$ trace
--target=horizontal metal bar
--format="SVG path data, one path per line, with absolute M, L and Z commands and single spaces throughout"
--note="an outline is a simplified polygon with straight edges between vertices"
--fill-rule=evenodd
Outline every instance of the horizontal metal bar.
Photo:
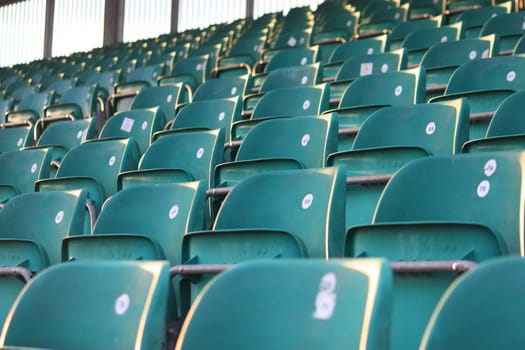
M 339 98 L 330 98 L 329 102 L 331 106 L 332 105 L 339 104 L 341 99 Z
M 494 114 L 494 112 L 482 112 L 480 113 L 476 113 L 470 114 L 470 120 L 474 121 L 488 119 L 492 118 Z
M 390 262 L 391 269 L 395 273 L 423 273 L 446 272 L 462 273 L 474 268 L 479 264 L 474 262 L 465 260 L 452 260 L 450 261 L 400 261 Z M 191 264 L 187 265 L 176 265 L 170 268 L 170 276 L 183 275 L 218 274 L 237 265 L 235 264 L 210 264 L 194 265 Z
M 225 196 L 234 188 L 232 187 L 220 187 L 218 188 L 212 188 L 207 190 L 206 193 L 206 197 L 219 196 Z
M 30 281 L 32 277 L 32 273 L 28 269 L 21 267 L 0 267 L 0 275 L 4 276 L 11 275 L 22 277 L 27 284 Z
M 322 81 L 325 82 L 331 82 L 335 81 L 335 77 L 324 77 Z
M 340 135 L 357 135 L 358 133 L 360 128 L 356 127 L 352 128 L 344 128 L 339 130 L 338 133 Z
M 352 38 L 352 40 L 357 40 L 359 39 L 373 37 L 385 34 L 390 34 L 391 32 L 391 30 L 387 29 L 382 29 L 382 30 L 375 32 L 366 33 L 362 34 L 355 34 Z
M 225 142 L 224 147 L 225 149 L 232 148 L 236 149 L 240 147 L 242 143 L 242 140 L 239 140 L 235 141 Z
M 393 175 L 391 174 L 381 174 L 381 175 L 359 176 L 347 177 L 346 180 L 346 184 L 385 184 L 391 179 Z
M 465 272 L 477 266 L 477 263 L 471 261 L 463 260 L 454 260 L 450 261 L 396 261 L 390 263 L 392 270 L 397 273 L 417 273 L 446 272 L 458 272 L 460 273 Z
M 200 265 L 176 265 L 170 268 L 170 276 L 182 275 L 201 274 L 214 274 L 222 272 L 235 266 L 235 264 L 204 264 Z
M 431 85 L 427 87 L 426 88 L 426 92 L 429 93 L 444 92 L 446 89 L 447 85 L 445 84 L 439 84 L 434 85 Z

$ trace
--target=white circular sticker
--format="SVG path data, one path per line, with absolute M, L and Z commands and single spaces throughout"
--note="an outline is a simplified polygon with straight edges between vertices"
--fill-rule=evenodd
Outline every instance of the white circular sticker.
M 516 77 L 516 75 L 515 71 L 509 71 L 507 74 L 506 78 L 508 82 L 512 82 Z
M 64 216 L 64 212 L 65 211 L 61 210 L 56 214 L 55 218 L 55 222 L 56 224 L 60 224 L 63 220 Z
M 237 87 L 232 87 L 231 91 L 231 95 L 233 96 L 237 94 Z
M 367 54 L 369 54 L 370 55 L 374 53 L 374 48 L 370 47 L 369 49 L 368 47 Z
M 178 204 L 171 206 L 169 213 L 169 218 L 171 219 L 175 219 L 173 218 L 177 217 L 179 210 L 179 206 Z
M 254 53 L 255 52 L 258 51 L 258 46 L 256 43 L 253 48 Z
M 157 76 L 157 72 L 153 72 L 152 76 L 154 77 L 152 78 L 156 78 Z
M 17 145 L 18 147 L 22 146 L 23 142 L 23 138 L 19 138 L 17 141 Z
M 472 60 L 476 58 L 477 56 L 477 52 L 473 50 L 473 52 L 472 50 L 469 54 L 469 59 Z
M 305 195 L 302 201 L 302 207 L 304 210 L 308 209 L 312 205 L 314 197 L 313 196 L 311 193 L 309 193 Z
M 402 92 L 403 89 L 401 85 L 400 85 L 396 86 L 396 87 L 394 91 L 395 96 L 400 96 Z
M 305 100 L 303 103 L 303 110 L 305 110 L 309 109 L 310 105 L 310 101 L 309 100 Z
M 300 65 L 305 65 L 307 62 L 307 58 L 305 57 L 303 57 L 300 62 L 302 64 Z
M 225 112 L 220 112 L 218 116 L 218 120 L 221 121 L 223 121 L 225 117 Z
M 76 135 L 77 139 L 81 139 L 83 134 L 83 131 L 81 130 L 79 130 Z
M 428 123 L 425 130 L 427 135 L 431 135 L 435 132 L 436 128 L 436 125 L 434 121 L 432 121 Z
M 122 294 L 117 297 L 114 307 L 116 315 L 122 315 L 126 313 L 129 308 L 130 304 L 130 298 L 128 294 Z
M 129 74 L 132 70 L 132 68 L 130 67 L 129 68 L 128 66 L 127 71 Z
M 141 130 L 146 130 L 146 129 L 148 126 L 147 120 L 146 122 L 145 120 L 142 124 L 141 128 L 143 129 Z
M 37 165 L 35 162 L 33 165 L 32 163 L 31 169 L 31 173 L 35 173 L 37 169 Z
M 326 292 L 333 292 L 335 291 L 336 283 L 336 275 L 333 273 L 326 273 L 322 278 L 320 284 L 320 290 Z
M 111 156 L 108 163 L 110 165 L 108 166 L 113 166 L 116 160 L 116 157 L 115 156 Z
M 448 41 L 448 37 L 447 36 L 443 36 L 440 40 L 441 43 L 444 43 Z
M 196 70 L 198 71 L 202 71 L 203 69 L 203 65 L 200 63 L 196 65 Z
M 112 84 L 114 81 L 115 80 L 111 77 L 109 80 L 110 83 Z
M 381 67 L 381 72 L 385 73 L 387 72 L 389 67 L 388 64 L 383 64 Z
M 484 166 L 484 173 L 487 177 L 491 177 L 495 172 L 497 168 L 497 163 L 495 159 L 491 159 L 487 161 Z
M 299 42 L 301 43 L 299 44 L 304 44 L 305 40 L 305 38 L 303 37 L 301 37 Z
M 310 140 L 310 136 L 309 134 L 305 134 L 305 136 L 304 134 L 301 140 L 301 145 L 304 147 L 306 147 L 308 144 Z
M 400 17 L 400 13 L 396 13 L 394 17 L 397 21 Z
M 491 16 L 491 18 L 498 16 L 497 15 L 497 13 L 493 13 Z
M 173 98 L 172 94 L 169 94 L 166 99 L 167 103 L 170 103 L 171 102 Z
M 349 20 L 346 22 L 346 26 L 349 27 L 353 26 L 352 25 L 352 21 L 350 20 Z
M 308 78 L 307 76 L 303 76 L 301 80 L 301 84 L 304 85 L 308 82 Z
M 199 159 L 201 159 L 204 153 L 204 148 L 200 147 L 202 148 L 199 148 L 196 154 L 196 157 Z
M 489 193 L 490 189 L 490 182 L 486 180 L 484 180 L 478 185 L 477 189 L 477 193 L 478 197 L 483 198 Z

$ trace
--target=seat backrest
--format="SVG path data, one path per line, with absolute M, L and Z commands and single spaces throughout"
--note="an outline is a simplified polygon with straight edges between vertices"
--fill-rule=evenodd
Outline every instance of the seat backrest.
M 525 33 L 525 29 L 523 24 L 525 21 L 525 17 L 523 12 L 516 12 L 512 13 L 504 13 L 489 19 L 483 26 L 480 32 L 480 36 L 491 34 L 497 34 L 500 39 L 500 50 L 512 50 L 515 44 L 521 35 Z
M 258 124 L 248 132 L 239 149 L 236 157 L 237 161 L 271 158 L 283 158 L 297 160 L 304 168 L 318 168 L 326 166 L 327 156 L 337 150 L 337 117 L 332 113 L 317 117 L 293 118 L 280 118 L 268 120 Z
M 277 49 L 288 48 L 293 48 L 310 47 L 311 32 L 312 33 L 311 29 L 293 29 L 287 30 L 283 29 L 280 33 L 273 47 Z
M 331 62 L 341 62 L 353 56 L 359 55 L 363 55 L 381 53 L 389 50 L 389 36 L 385 34 L 385 35 L 376 36 L 371 38 L 367 38 L 356 40 L 347 41 L 347 42 L 337 47 L 333 52 L 329 60 Z
M 286 231 L 304 243 L 308 257 L 328 257 L 339 256 L 342 252 L 342 245 L 344 233 L 344 208 L 345 178 L 344 171 L 338 167 L 331 168 L 270 172 L 254 175 L 236 185 L 226 198 L 221 207 L 213 227 L 217 230 L 226 229 L 230 230 L 239 229 L 272 229 Z
M 241 96 L 229 98 L 195 101 L 182 108 L 178 113 L 172 125 L 171 129 L 206 129 L 211 130 L 220 128 L 224 129 L 225 141 L 230 141 L 230 131 L 232 122 L 240 120 L 242 107 Z
M 13 346 L 64 349 L 126 348 L 159 349 L 165 344 L 166 313 L 170 284 L 167 262 L 91 261 L 59 264 L 39 274 L 21 294 L 8 317 L 0 338 L 1 346 Z M 46 315 L 46 322 L 35 315 Z M 32 337 L 27 336 L 27 329 L 32 329 Z M 57 329 L 67 329 L 67 332 L 58 332 Z M 75 320 L 75 326 L 71 326 L 71 320 Z
M 136 109 L 142 109 L 156 107 L 160 108 L 166 120 L 171 120 L 175 115 L 177 105 L 186 101 L 186 91 L 180 83 L 179 84 L 159 86 L 147 87 L 140 90 L 131 103 L 130 108 L 131 110 Z
M 395 42 L 400 45 L 395 45 L 400 47 L 403 40 L 410 34 L 415 31 L 422 29 L 433 28 L 440 27 L 441 22 L 437 19 L 431 18 L 424 18 L 426 19 L 410 20 L 398 24 L 392 28 L 389 39 L 391 43 Z
M 263 82 L 260 88 L 260 92 L 266 92 L 273 89 L 300 86 L 310 86 L 318 84 L 322 82 L 322 73 L 319 66 L 319 63 L 305 65 L 279 68 L 271 71 Z
M 112 94 L 114 90 L 114 85 L 120 81 L 120 73 L 116 71 L 107 71 L 105 72 L 100 72 L 92 75 L 87 79 L 86 84 L 98 84 L 99 87 L 106 90 L 107 94 Z
M 460 66 L 451 77 L 446 90 L 444 94 L 460 93 L 484 90 L 503 90 L 518 91 L 525 88 L 525 57 L 513 56 L 505 56 L 503 57 L 494 57 L 489 59 L 469 61 Z
M 379 73 L 384 73 L 392 71 L 397 71 L 406 68 L 406 49 L 400 49 L 394 51 L 374 54 L 370 54 L 355 56 L 353 56 L 347 59 L 340 68 L 335 78 L 336 81 L 353 80 L 361 76 Z
M 495 6 L 489 6 L 467 10 L 458 15 L 457 20 L 463 23 L 464 33 L 466 38 L 473 38 L 478 37 L 481 29 L 485 22 L 486 22 L 491 18 L 498 15 L 508 13 L 510 12 L 510 9 L 503 5 L 497 5 Z
M 163 184 L 152 184 L 130 187 L 120 191 L 106 201 L 96 223 L 93 234 L 133 234 L 146 235 L 159 244 L 171 265 L 182 264 L 181 257 L 182 238 L 187 232 L 204 230 L 205 197 L 206 181 L 200 182 L 194 182 Z
M 59 146 L 64 147 L 65 151 L 68 151 L 72 148 L 78 145 L 83 141 L 87 139 L 91 139 L 95 136 L 94 125 L 94 119 L 81 119 L 79 120 L 71 120 L 57 121 L 49 124 L 44 131 L 38 140 L 37 146 Z
M 59 96 L 63 95 L 66 91 L 76 86 L 77 86 L 77 80 L 75 79 L 58 79 L 60 80 L 55 80 L 55 81 L 48 85 L 47 89 L 48 91 L 52 91 L 58 95 Z
M 222 162 L 222 158 L 224 143 L 224 131 L 221 129 L 213 130 L 199 130 L 179 132 L 164 134 L 152 143 L 142 158 L 139 164 L 139 170 L 158 169 L 180 169 L 186 172 L 195 180 L 202 180 L 209 181 L 211 173 L 216 165 Z
M 524 232 L 523 231 L 522 198 L 521 194 L 524 189 L 523 162 L 523 153 L 500 152 L 491 154 L 480 154 L 457 155 L 453 157 L 429 157 L 411 162 L 397 172 L 387 185 L 379 202 L 374 217 L 374 223 L 397 222 L 458 222 L 475 223 L 487 227 L 503 240 L 510 254 L 522 254 L 525 250 L 523 243 Z
M 91 113 L 97 109 L 97 104 L 96 85 L 83 86 L 73 87 L 65 92 L 61 97 L 59 103 L 62 104 L 74 104 L 78 105 L 81 109 L 82 114 L 85 119 L 93 115 Z
M 104 190 L 107 197 L 117 192 L 117 175 L 121 172 L 129 170 L 135 170 L 137 166 L 139 158 L 139 150 L 136 142 L 132 139 L 111 139 L 109 140 L 102 140 L 90 141 L 80 144 L 69 151 L 64 157 L 56 176 L 57 178 L 72 177 L 88 177 L 97 180 Z
M 254 108 L 252 115 L 252 119 L 271 117 L 306 116 L 314 116 L 319 114 L 328 109 L 329 97 L 329 90 L 325 83 L 314 86 L 303 86 L 277 89 L 269 91 L 258 101 Z
M 221 99 L 239 96 L 243 96 L 250 91 L 252 82 L 251 81 L 251 75 L 245 75 L 241 76 L 229 76 L 208 80 L 204 83 L 196 90 L 192 101 L 197 101 L 211 99 Z
M 190 84 L 194 87 L 199 85 L 206 80 L 209 67 L 208 66 L 208 62 L 209 58 L 208 55 L 202 55 L 179 60 L 175 63 L 171 73 L 172 76 L 185 75 L 190 75 L 195 80 Z
M 418 68 L 408 69 L 403 71 L 389 72 L 382 74 L 369 75 L 360 77 L 351 83 L 345 91 L 341 99 L 339 106 L 341 108 L 357 106 L 374 105 L 403 105 L 419 103 L 423 103 L 425 98 L 425 78 L 424 69 L 417 67 Z
M 49 177 L 50 171 L 51 151 L 44 149 L 27 149 L 29 150 L 7 152 L 0 154 L 0 179 L 0 184 L 13 186 L 18 193 L 23 193 L 34 192 L 35 185 L 35 181 Z
M 462 22 L 449 25 L 437 28 L 427 28 L 418 30 L 411 33 L 406 37 L 402 45 L 404 47 L 409 51 L 416 50 L 427 49 L 436 44 L 446 42 L 457 41 L 460 39 L 462 30 Z
M 525 91 L 520 91 L 511 95 L 503 101 L 496 111 L 487 130 L 487 137 L 491 137 L 515 135 L 520 135 L 525 134 L 525 122 L 522 113 L 523 109 L 525 106 Z
M 162 130 L 165 124 L 164 114 L 160 110 L 159 108 L 152 108 L 148 109 L 136 109 L 128 111 L 119 112 L 112 116 L 105 124 L 100 134 L 100 138 L 126 138 L 133 137 L 139 146 L 140 155 L 144 153 L 153 141 L 153 134 L 158 131 Z
M 46 92 L 42 92 L 40 93 L 30 94 L 23 97 L 17 107 L 17 110 L 20 111 L 30 110 L 36 113 L 38 117 L 42 117 L 44 108 L 45 107 L 53 102 L 54 96 L 52 93 Z M 11 121 L 11 118 L 8 119 Z
M 422 148 L 431 155 L 443 156 L 456 154 L 461 152 L 462 146 L 468 139 L 469 125 L 469 116 L 468 105 L 465 99 L 458 99 L 440 103 L 397 106 L 387 107 L 379 110 L 368 117 L 361 127 L 353 145 L 353 149 L 363 149 L 402 146 Z
M 483 263 L 461 277 L 446 291 L 435 310 L 428 324 L 419 349 L 483 349 L 497 348 L 502 346 L 506 348 L 520 348 L 525 339 L 520 326 L 523 315 L 521 307 L 523 301 L 522 297 L 525 290 L 525 261 L 519 256 L 494 259 Z
M 55 264 L 61 262 L 61 249 L 62 239 L 68 236 L 85 234 L 89 233 L 89 220 L 85 205 L 88 194 L 84 191 L 49 191 L 51 192 L 27 193 L 19 195 L 8 201 L 0 212 L 0 237 L 4 239 L 33 241 L 42 250 L 48 264 Z M 11 262 L 10 266 L 22 263 L 29 264 L 28 269 L 33 270 L 32 260 L 25 257 L 18 254 L 11 254 Z M 8 245 L 3 248 L 9 252 L 9 248 L 15 248 Z
M 497 55 L 497 37 L 494 35 L 488 35 L 488 36 L 477 38 L 465 39 L 458 41 L 449 41 L 437 44 L 428 49 L 422 59 L 421 64 L 423 66 L 427 69 L 450 67 L 458 67 L 462 64 L 475 59 L 492 57 L 495 52 Z
M 126 82 L 141 81 L 146 81 L 151 86 L 157 85 L 157 78 L 163 74 L 164 70 L 164 67 L 161 63 L 156 65 L 150 65 L 139 67 L 135 69 L 128 74 L 127 73 Z
M 182 350 L 201 349 L 213 347 L 213 339 L 221 338 L 221 346 L 233 350 L 244 349 L 248 343 L 252 349 L 287 348 L 318 349 L 327 346 L 331 349 L 363 348 L 376 349 L 389 347 L 389 325 L 392 294 L 392 275 L 387 261 L 379 259 L 334 260 L 324 261 L 315 259 L 299 260 L 276 259 L 255 261 L 242 264 L 222 273 L 207 286 L 193 306 L 183 326 L 176 349 Z M 209 336 L 203 337 L 203 331 Z M 245 287 L 239 288 L 241 282 Z M 226 320 L 224 314 L 230 315 Z
M 316 63 L 317 59 L 318 51 L 317 46 L 312 48 L 290 48 L 284 49 L 275 54 L 270 60 L 265 68 L 265 72 L 270 72 L 276 69 L 280 68 L 296 66 Z

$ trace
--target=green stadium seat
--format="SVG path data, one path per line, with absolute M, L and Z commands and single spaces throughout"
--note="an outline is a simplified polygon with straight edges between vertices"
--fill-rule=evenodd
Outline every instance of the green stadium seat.
M 189 98 L 181 83 L 170 85 L 147 87 L 141 89 L 133 99 L 130 105 L 131 110 L 157 107 L 163 112 L 165 120 L 170 120 L 174 118 L 177 108 L 181 105 L 187 102 Z
M 358 37 L 379 35 L 381 34 L 390 33 L 397 24 L 408 20 L 409 4 L 404 4 L 398 7 L 386 8 L 379 8 L 371 14 L 367 23 L 361 23 L 358 29 Z
M 247 343 L 253 350 L 285 348 L 319 349 L 325 347 L 332 349 L 362 348 L 377 349 L 388 347 L 390 306 L 392 295 L 392 274 L 386 261 L 379 259 L 332 260 L 279 260 L 273 261 L 259 261 L 242 264 L 217 276 L 203 292 L 193 307 L 183 326 L 176 348 L 183 350 L 202 349 L 216 346 L 214 339 L 221 339 L 221 346 L 233 350 L 245 349 Z
M 223 157 L 224 133 L 223 128 L 214 130 L 191 130 L 160 134 L 145 153 L 140 162 L 137 171 L 128 171 L 120 173 L 118 177 L 119 190 L 137 184 L 150 183 L 183 182 L 200 180 L 209 182 L 213 170 L 217 164 L 222 163 Z
M 498 52 L 498 46 L 497 36 L 493 34 L 484 37 L 458 40 L 460 41 L 453 41 L 437 44 L 429 48 L 423 56 L 421 60 L 421 66 L 425 67 L 426 73 L 426 96 L 427 100 L 443 95 L 451 76 L 459 66 L 474 59 L 485 58 L 491 58 L 495 52 Z
M 0 124 L 5 123 L 5 115 L 9 112 L 13 110 L 14 106 L 14 101 L 12 98 L 9 98 L 5 99 L 0 99 Z
M 81 235 L 90 233 L 89 216 L 85 205 L 88 194 L 84 191 L 53 191 L 42 193 L 27 193 L 18 195 L 6 203 L 0 212 L 0 245 L 2 252 L 1 265 L 7 267 L 20 266 L 34 272 L 40 271 L 51 265 L 61 262 L 61 243 L 63 238 L 73 235 Z
M 400 49 L 382 53 L 353 56 L 349 58 L 342 64 L 335 77 L 335 81 L 330 82 L 330 103 L 333 108 L 337 107 L 344 92 L 348 86 L 358 77 L 373 74 L 384 73 L 406 69 L 407 65 L 406 60 L 407 58 L 406 49 Z
M 34 192 L 34 183 L 38 180 L 48 178 L 50 175 L 51 152 L 45 149 L 34 150 L 14 151 L 0 154 L 0 203 L 4 204 L 9 200 L 19 194 Z
M 97 104 L 97 92 L 98 88 L 95 84 L 90 86 L 82 86 L 74 87 L 64 93 L 60 98 L 58 104 L 48 106 L 44 110 L 44 119 L 51 120 L 69 119 L 73 120 L 76 119 L 89 118 L 93 117 L 95 112 L 101 108 Z
M 129 139 L 116 139 L 89 141 L 83 143 L 73 148 L 65 155 L 57 172 L 56 178 L 43 180 L 36 182 L 36 191 L 70 190 L 87 189 L 89 195 L 89 199 L 93 202 L 97 212 L 99 212 L 103 202 L 107 198 L 117 192 L 117 178 L 118 174 L 124 171 L 133 170 L 137 168 L 139 156 L 139 149 L 133 138 Z
M 82 349 L 123 348 L 160 349 L 165 345 L 166 319 L 170 293 L 169 268 L 167 262 L 81 262 L 62 264 L 52 267 L 38 275 L 21 294 L 8 317 L 0 341 L 1 346 L 9 348 L 27 348 Z M 71 320 L 79 318 L 73 327 Z M 31 337 L 27 336 L 27 331 L 31 329 Z
M 256 124 L 267 119 L 279 117 L 287 117 L 316 116 L 328 109 L 329 98 L 328 100 L 329 90 L 327 84 L 320 84 L 315 86 L 303 86 L 288 88 L 275 89 L 268 92 L 262 97 L 256 105 L 251 116 L 251 119 L 238 121 L 232 124 L 231 134 L 232 140 L 238 140 L 243 139 L 247 132 Z
M 518 12 L 514 13 L 503 13 L 488 20 L 483 26 L 480 32 L 480 36 L 483 36 L 491 34 L 497 34 L 499 38 L 499 44 L 500 48 L 499 55 L 505 55 L 512 54 L 514 47 L 521 36 L 525 33 L 525 29 L 523 25 L 525 18 L 523 12 Z
M 170 75 L 160 77 L 159 84 L 164 85 L 169 85 L 178 83 L 182 83 L 185 87 L 191 97 L 197 88 L 197 87 L 207 79 L 209 68 L 209 55 L 204 55 L 202 56 L 188 57 L 188 58 L 176 61 Z
M 488 125 L 494 112 L 503 100 L 515 92 L 525 89 L 525 57 L 510 56 L 508 57 L 494 57 L 490 59 L 476 60 L 470 61 L 460 66 L 451 77 L 444 95 L 431 99 L 431 102 L 464 97 L 468 98 L 470 106 L 470 114 L 471 122 L 470 139 L 477 139 L 485 136 Z
M 92 259 L 103 260 L 168 260 L 171 265 L 181 264 L 181 255 L 182 239 L 186 232 L 204 230 L 205 196 L 206 182 L 186 182 L 181 183 L 148 184 L 130 187 L 118 192 L 107 200 L 98 218 L 92 235 L 78 236 L 65 238 L 63 242 L 62 257 L 63 261 Z
M 217 59 L 217 66 L 212 71 L 212 76 L 220 77 L 231 76 L 237 76 L 247 74 L 251 74 L 253 65 L 260 59 L 261 53 L 265 47 L 266 35 L 259 35 L 255 36 L 244 36 L 238 39 L 236 43 L 231 48 L 226 55 Z
M 261 173 L 249 177 L 235 186 L 225 199 L 214 223 L 212 231 L 193 232 L 186 234 L 183 240 L 183 260 L 185 264 L 199 264 L 238 263 L 249 260 L 266 258 L 267 259 L 293 257 L 311 257 L 324 258 L 341 256 L 344 231 L 344 171 L 337 167 L 318 169 L 308 169 Z M 187 285 L 182 284 L 183 304 L 189 305 L 209 278 L 209 275 Z
M 323 76 L 325 81 L 330 81 L 334 80 L 337 73 L 342 64 L 348 59 L 354 56 L 368 55 L 386 52 L 390 49 L 389 35 L 381 35 L 373 37 L 356 40 L 351 40 L 337 47 L 333 52 L 328 62 L 323 65 Z
M 47 86 L 46 90 L 53 93 L 59 97 L 63 95 L 65 92 L 78 85 L 78 83 L 77 79 L 73 78 L 71 79 L 59 79 L 54 81 L 50 84 Z
M 418 67 L 416 68 L 395 72 L 389 72 L 381 74 L 374 74 L 360 77 L 352 82 L 345 91 L 337 109 L 328 111 L 329 112 L 337 112 L 339 116 L 339 150 L 347 150 L 351 148 L 354 139 L 361 125 L 371 113 L 381 108 L 394 105 L 408 105 L 418 103 L 423 103 L 425 100 L 425 78 L 424 69 Z M 370 93 L 372 91 L 377 93 Z
M 407 63 L 408 67 L 411 67 L 419 65 L 423 56 L 428 49 L 434 45 L 439 43 L 457 41 L 461 38 L 462 32 L 462 22 L 458 22 L 450 25 L 437 28 L 420 29 L 409 34 L 401 45 L 406 48 L 408 56 L 407 59 Z
M 464 144 L 464 153 L 501 151 L 510 150 L 523 150 L 525 147 L 524 139 L 525 129 L 521 112 L 524 104 L 525 91 L 520 91 L 511 95 L 503 101 L 496 111 L 487 129 L 486 137 L 472 140 Z
M 100 139 L 109 138 L 128 138 L 132 137 L 137 142 L 141 156 L 148 148 L 153 140 L 153 133 L 163 130 L 165 123 L 165 118 L 160 108 L 151 108 L 149 109 L 134 109 L 117 113 L 110 118 L 105 124 L 100 134 Z
M 503 14 L 510 13 L 512 9 L 512 2 L 508 1 L 494 6 L 489 6 L 468 10 L 461 13 L 455 18 L 458 23 L 460 20 L 463 24 L 463 33 L 465 38 L 478 38 L 482 27 L 489 19 L 498 15 Z
M 222 77 L 208 80 L 204 83 L 200 85 L 193 96 L 192 102 L 197 101 L 211 99 L 223 99 L 238 96 L 242 97 L 246 94 L 251 91 L 252 85 L 252 79 L 251 75 L 241 75 L 243 76 Z
M 320 63 L 318 63 L 279 68 L 271 71 L 267 76 L 261 85 L 258 93 L 245 95 L 244 98 L 243 116 L 245 117 L 250 116 L 256 104 L 259 100 L 266 92 L 274 89 L 301 86 L 310 86 L 322 83 L 322 78 L 321 74 Z
M 457 280 L 447 291 L 440 301 L 426 329 L 425 334 L 420 346 L 421 350 L 434 349 L 459 349 L 474 348 L 478 349 L 505 348 L 519 348 L 525 339 L 520 327 L 523 319 L 523 308 L 524 276 L 525 268 L 523 258 L 514 256 L 490 260 L 481 264 L 477 267 Z
M 397 172 L 386 187 L 375 212 L 373 224 L 351 228 L 347 234 L 346 256 L 357 257 L 384 257 L 392 261 L 428 261 L 443 260 L 448 261 L 467 260 L 478 262 L 505 254 L 518 254 L 523 251 L 523 227 L 520 214 L 521 194 L 516 189 L 521 187 L 523 154 L 510 152 L 501 152 L 490 154 L 456 155 L 452 157 L 428 157 L 409 163 Z M 395 283 L 392 325 L 392 349 L 416 348 L 421 340 L 421 335 L 440 297 L 457 275 L 452 268 L 449 272 L 431 272 L 398 273 L 395 277 Z M 502 211 L 509 215 L 499 215 Z
M 358 225 L 371 224 L 378 201 L 389 178 L 404 165 L 418 158 L 430 156 L 446 156 L 461 153 L 461 147 L 468 138 L 469 123 L 468 114 L 468 104 L 465 99 L 433 104 L 422 104 L 386 107 L 375 112 L 364 122 L 354 142 L 352 150 L 336 152 L 328 157 L 328 166 L 345 166 L 347 176 L 346 201 L 346 213 L 345 220 L 347 229 Z
M 18 124 L 6 124 L 0 124 L 0 154 L 3 153 L 18 150 L 23 148 L 28 147 L 33 145 L 33 134 L 34 126 L 28 123 L 22 125 Z
M 402 22 L 393 27 L 392 31 L 389 35 L 390 47 L 391 50 L 395 50 L 403 47 L 402 44 L 406 37 L 413 32 L 423 29 L 436 28 L 441 27 L 443 20 L 443 16 L 436 16 L 438 17 L 424 19 L 412 20 L 407 20 L 406 22 Z

